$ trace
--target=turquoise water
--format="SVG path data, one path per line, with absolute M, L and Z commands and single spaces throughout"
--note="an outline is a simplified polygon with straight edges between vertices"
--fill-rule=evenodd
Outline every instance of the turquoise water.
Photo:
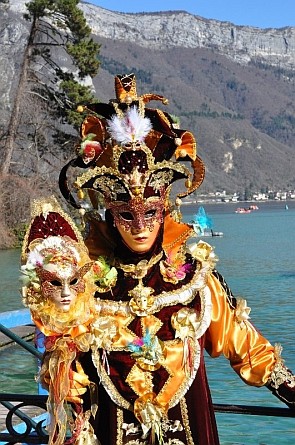
M 260 209 L 249 214 L 234 214 L 236 204 L 226 204 L 204 205 L 206 212 L 213 218 L 214 230 L 224 232 L 224 237 L 203 238 L 213 246 L 219 258 L 218 269 L 225 277 L 234 294 L 246 298 L 248 304 L 252 309 L 250 316 L 253 323 L 272 343 L 281 343 L 283 347 L 283 356 L 288 367 L 295 370 L 295 322 L 294 318 L 295 300 L 295 202 L 288 202 L 289 210 L 285 210 L 285 204 L 281 202 L 258 205 Z M 221 445 L 292 445 L 295 441 L 295 419 L 268 417 L 217 414 L 217 418 Z M 207 357 L 208 376 L 212 392 L 213 402 L 220 403 L 247 404 L 284 407 L 266 388 L 256 388 L 245 385 L 230 367 L 224 358 L 212 359 Z M 0 352 L 0 361 L 1 365 L 0 382 L 1 391 L 12 392 L 35 392 L 34 377 L 36 370 L 35 359 L 15 345 L 13 349 Z M 2 295 L 0 302 L 0 312 L 22 307 L 18 289 L 19 251 L 14 251 L 0 252 L 1 282 Z M 183 205 L 184 220 L 189 221 L 197 210 Z
M 295 203 L 289 203 L 289 210 L 285 210 L 284 203 L 273 203 L 261 204 L 259 210 L 248 214 L 235 214 L 234 210 L 238 205 L 223 205 L 205 206 L 206 212 L 213 218 L 214 230 L 224 232 L 224 237 L 203 238 L 214 246 L 219 259 L 217 266 L 236 296 L 243 296 L 251 308 L 251 320 L 258 329 L 272 343 L 281 343 L 283 347 L 283 356 L 288 367 L 295 370 L 295 322 L 294 318 L 295 298 Z M 222 445 L 290 445 L 295 443 L 295 419 L 285 419 L 269 417 L 217 414 L 220 438 Z M 223 358 L 213 359 L 207 358 L 207 370 L 214 403 L 247 404 L 284 407 L 266 388 L 256 388 L 245 385 L 230 367 L 229 363 Z M 185 220 L 190 221 L 190 211 L 184 209 Z

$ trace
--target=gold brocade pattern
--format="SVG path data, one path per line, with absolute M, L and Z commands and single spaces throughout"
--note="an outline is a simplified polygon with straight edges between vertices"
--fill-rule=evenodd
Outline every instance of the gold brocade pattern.
M 183 398 L 180 400 L 180 404 L 182 419 L 187 439 L 187 445 L 198 445 L 193 439 L 189 423 L 188 411 L 186 402 L 185 398 Z
M 93 362 L 97 369 L 100 380 L 111 398 L 120 408 L 132 410 L 131 404 L 126 400 L 123 392 L 118 389 L 108 373 L 108 368 L 103 361 L 109 351 L 125 351 L 130 353 L 135 362 L 129 371 L 125 381 L 137 396 L 134 406 L 134 413 L 141 425 L 144 439 L 149 433 L 157 437 L 162 444 L 166 443 L 163 438 L 165 418 L 169 409 L 177 405 L 189 389 L 195 377 L 200 364 L 200 352 L 199 339 L 210 325 L 212 308 L 210 291 L 207 286 L 207 277 L 212 269 L 214 261 L 207 258 L 210 254 L 206 245 L 206 251 L 193 277 L 189 283 L 176 290 L 153 296 L 151 300 L 147 300 L 147 305 L 143 307 L 142 301 L 136 303 L 136 297 L 142 297 L 141 292 L 135 293 L 130 302 L 126 301 L 115 302 L 110 300 L 97 300 L 96 308 L 102 319 L 109 318 L 108 329 L 97 329 L 95 334 L 102 337 L 95 340 L 94 345 L 104 348 L 100 354 L 97 350 L 93 352 Z M 183 308 L 173 313 L 171 320 L 172 327 L 175 331 L 175 338 L 171 340 L 163 340 L 156 335 L 163 324 L 155 315 L 162 308 L 182 304 Z M 162 367 L 167 371 L 167 377 L 160 389 L 155 393 L 153 373 Z M 141 290 L 149 290 L 143 286 L 142 278 L 149 267 L 140 268 L 136 273 L 134 265 L 123 265 L 123 271 L 127 268 L 126 272 L 132 274 L 137 273 Z M 128 326 L 135 317 L 139 317 L 143 337 L 139 338 Z M 198 311 L 186 307 L 198 294 L 200 301 L 200 307 Z M 145 442 L 134 437 L 128 444 L 136 443 L 145 444 Z M 124 425 L 130 435 L 135 427 L 131 425 Z M 183 443 L 169 440 L 167 443 Z M 203 251 L 200 246 L 199 252 Z
M 117 432 L 116 445 L 122 445 L 123 443 L 123 427 L 122 429 L 123 423 L 123 411 L 121 408 L 117 407 L 116 411 L 117 415 Z

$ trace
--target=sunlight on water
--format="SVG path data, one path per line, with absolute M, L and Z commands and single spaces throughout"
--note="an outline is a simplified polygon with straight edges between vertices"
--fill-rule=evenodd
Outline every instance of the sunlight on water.
M 213 218 L 214 230 L 224 232 L 224 237 L 202 238 L 214 246 L 218 258 L 217 269 L 222 273 L 235 296 L 243 296 L 252 310 L 250 316 L 253 323 L 272 344 L 280 342 L 283 346 L 283 356 L 288 367 L 295 370 L 295 346 L 294 342 L 295 330 L 294 312 L 295 304 L 295 253 L 294 244 L 295 222 L 295 202 L 288 212 L 278 203 L 272 207 L 268 204 L 262 205 L 259 211 L 244 215 L 234 214 L 234 205 L 205 206 L 206 212 Z M 217 419 L 221 445 L 290 445 L 294 443 L 295 429 L 295 418 L 261 417 L 257 416 L 217 414 Z M 246 404 L 279 407 L 286 407 L 265 388 L 256 388 L 245 385 L 230 367 L 229 363 L 223 358 L 213 359 L 206 357 L 208 376 L 214 403 Z M 191 216 L 186 211 L 185 217 L 186 221 L 192 220 Z

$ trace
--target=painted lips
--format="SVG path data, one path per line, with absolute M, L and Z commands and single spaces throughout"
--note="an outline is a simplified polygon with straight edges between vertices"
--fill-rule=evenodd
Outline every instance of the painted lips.
M 135 241 L 140 242 L 145 242 L 147 239 L 147 237 L 137 237 L 136 236 Z

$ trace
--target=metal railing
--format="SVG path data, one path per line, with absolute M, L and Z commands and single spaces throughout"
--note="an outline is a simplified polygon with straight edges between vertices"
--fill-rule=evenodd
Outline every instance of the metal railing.
M 44 444 L 48 443 L 48 433 L 46 432 L 44 423 L 47 417 L 46 412 L 46 407 L 47 395 L 4 394 L 0 393 L 0 404 L 8 410 L 5 422 L 6 426 L 6 431 L 0 432 L 0 441 L 9 444 L 17 443 L 36 444 Z M 39 413 L 38 416 L 33 418 L 25 412 L 28 407 L 31 412 L 32 408 L 37 409 Z
M 15 443 L 38 444 L 44 444 L 48 443 L 48 437 L 44 424 L 46 420 L 46 407 L 47 395 L 41 395 L 6 394 L 0 394 L 0 404 L 8 409 L 8 413 L 6 419 L 7 432 L 0 432 L 0 441 L 9 444 Z M 212 404 L 216 413 L 239 414 L 266 416 L 291 417 L 295 417 L 295 411 L 285 408 L 276 408 L 257 406 L 243 405 Z M 32 418 L 26 414 L 23 410 L 27 408 L 33 409 L 33 407 L 43 411 L 43 417 L 39 414 L 38 418 Z M 14 425 L 14 417 L 17 417 L 21 422 L 23 426 L 23 431 L 19 431 Z
M 0 393 L 0 404 L 7 409 L 7 415 L 5 421 L 6 427 L 6 431 L 0 433 L 0 441 L 8 445 L 17 443 L 28 444 L 44 444 L 48 443 L 48 435 L 45 428 L 47 395 L 30 395 L 18 394 Z M 295 417 L 295 411 L 288 408 L 265 407 L 261 406 L 225 404 L 212 404 L 216 413 L 239 414 L 264 416 L 287 417 Z M 39 351 L 0 323 L 0 331 L 9 337 L 15 342 L 40 359 L 42 355 Z M 38 416 L 33 418 L 25 412 L 28 408 L 31 413 L 33 408 L 38 408 L 39 412 Z M 23 429 L 20 430 L 19 424 Z

